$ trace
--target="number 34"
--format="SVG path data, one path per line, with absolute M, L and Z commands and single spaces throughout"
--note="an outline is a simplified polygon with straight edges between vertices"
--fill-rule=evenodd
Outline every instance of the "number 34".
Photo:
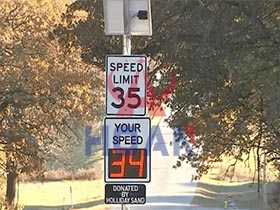
M 114 154 L 118 154 L 121 156 L 120 160 L 116 160 L 112 161 L 112 166 L 119 166 L 120 168 L 119 172 L 110 174 L 111 177 L 118 177 L 122 178 L 126 176 L 126 173 L 127 167 L 132 166 L 138 166 L 138 177 L 143 177 L 144 175 L 144 166 L 145 164 L 144 159 L 145 161 L 144 155 L 145 153 L 143 149 L 140 149 L 139 160 L 134 160 L 134 150 L 128 150 L 128 165 L 127 162 L 127 157 L 126 159 L 127 154 L 127 150 L 123 149 L 113 149 L 112 152 Z

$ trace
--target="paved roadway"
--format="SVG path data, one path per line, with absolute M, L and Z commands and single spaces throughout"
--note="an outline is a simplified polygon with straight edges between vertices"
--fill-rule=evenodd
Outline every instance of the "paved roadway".
M 190 167 L 183 167 L 176 169 L 171 168 L 177 162 L 177 156 L 173 156 L 173 146 L 175 145 L 170 146 L 170 142 L 173 141 L 173 130 L 169 128 L 162 124 L 159 129 L 156 130 L 155 138 L 159 138 L 154 140 L 154 144 L 151 149 L 157 148 L 157 151 L 152 151 L 152 171 L 151 182 L 148 184 L 146 184 L 147 192 L 146 190 L 147 196 L 146 204 L 143 206 L 135 206 L 131 205 L 131 209 L 171 209 L 189 206 L 195 194 L 197 183 L 191 181 L 191 177 L 195 170 Z M 167 155 L 165 151 L 169 152 Z M 160 141 L 163 139 L 164 142 Z M 161 138 L 161 133 L 163 138 Z

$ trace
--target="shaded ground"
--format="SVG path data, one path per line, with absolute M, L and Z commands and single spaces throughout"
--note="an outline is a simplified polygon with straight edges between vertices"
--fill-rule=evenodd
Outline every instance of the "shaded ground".
M 254 175 L 256 178 L 257 174 L 254 174 L 256 170 L 254 162 L 254 156 L 250 157 L 250 158 L 246 164 L 242 162 L 236 165 L 235 170 L 228 170 L 228 166 L 233 163 L 234 159 L 230 158 L 226 156 L 221 163 L 216 163 L 212 169 L 210 169 L 209 173 L 201 178 L 198 184 L 196 195 L 193 200 L 192 204 L 204 207 L 225 208 L 225 201 L 228 201 L 230 196 L 231 201 L 237 205 L 238 209 L 264 210 L 268 210 L 267 206 L 264 208 L 265 205 L 263 201 L 263 188 L 261 183 L 260 185 L 259 194 L 258 191 L 258 187 L 256 182 L 254 183 L 252 182 Z M 276 174 L 272 169 L 268 167 L 267 174 L 267 180 L 270 182 L 277 180 Z M 276 208 L 275 210 L 280 210 L 280 209 Z
M 212 184 L 210 183 L 200 182 L 198 185 L 197 193 L 192 202 L 192 204 L 204 207 L 221 208 L 225 208 L 225 201 L 231 200 L 239 209 L 244 208 L 242 209 L 261 210 L 262 208 L 262 202 L 261 198 L 258 198 L 257 188 L 256 184 L 252 185 L 251 183 L 229 184 L 224 183 L 221 185 Z
M 223 162 L 217 165 L 209 171 L 209 173 L 201 178 L 198 184 L 196 195 L 192 202 L 193 205 L 197 205 L 202 207 L 223 208 L 230 203 L 234 205 L 239 209 L 261 210 L 263 206 L 262 198 L 260 197 L 259 196 L 257 184 L 252 182 L 253 178 L 252 172 L 248 172 L 248 170 L 242 165 L 237 166 L 234 174 L 231 174 L 231 172 L 225 176 L 225 170 L 230 162 L 231 161 L 225 158 Z M 260 196 L 262 195 L 262 188 L 260 185 Z

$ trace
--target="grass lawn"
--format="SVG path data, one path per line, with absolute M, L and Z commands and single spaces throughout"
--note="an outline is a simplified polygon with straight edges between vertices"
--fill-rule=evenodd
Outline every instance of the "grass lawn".
M 25 207 L 24 210 L 38 210 L 71 209 L 71 201 L 70 186 L 72 189 L 72 197 L 74 209 L 93 210 L 101 209 L 106 209 L 110 206 L 104 204 L 104 184 L 103 180 L 94 180 L 92 181 L 73 181 L 51 182 L 47 182 L 43 183 L 39 182 L 33 183 L 20 183 L 19 188 L 19 203 Z

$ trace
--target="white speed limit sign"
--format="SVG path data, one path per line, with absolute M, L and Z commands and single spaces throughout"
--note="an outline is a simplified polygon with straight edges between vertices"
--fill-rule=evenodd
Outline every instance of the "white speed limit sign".
M 144 116 L 146 112 L 146 81 L 147 59 L 145 55 L 107 55 L 106 58 L 106 114 L 109 115 L 140 116 Z

